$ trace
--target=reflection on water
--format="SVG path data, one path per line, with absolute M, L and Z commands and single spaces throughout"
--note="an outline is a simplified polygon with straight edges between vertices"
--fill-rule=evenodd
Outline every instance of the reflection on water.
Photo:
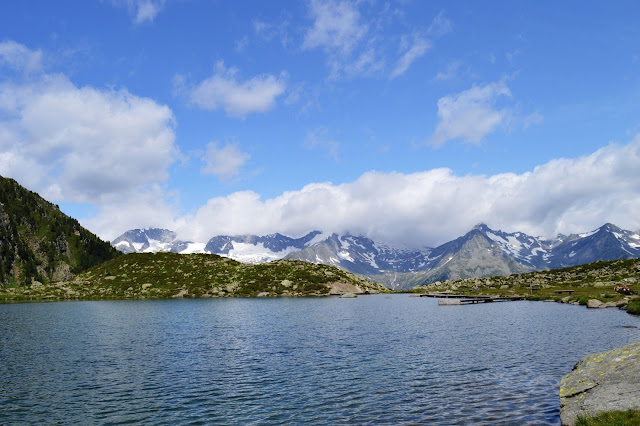
M 552 303 L 522 302 L 438 307 L 436 300 L 395 295 L 390 299 L 384 297 L 281 299 L 235 299 L 167 301 L 110 301 L 0 305 L 0 424 L 14 421 L 36 423 L 76 422 L 105 423 L 312 423 L 559 424 L 558 382 L 582 356 L 640 340 L 640 329 L 622 327 L 626 325 L 640 326 L 640 320 L 616 309 L 595 310 Z

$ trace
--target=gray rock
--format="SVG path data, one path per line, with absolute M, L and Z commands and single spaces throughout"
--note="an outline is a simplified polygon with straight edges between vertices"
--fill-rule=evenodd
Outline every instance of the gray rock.
M 574 425 L 578 415 L 593 415 L 603 411 L 640 409 L 640 355 L 640 341 L 606 352 L 590 355 L 580 360 L 574 367 L 572 372 L 562 378 L 560 390 L 561 420 L 562 425 Z
M 590 308 L 598 308 L 602 307 L 603 304 L 604 303 L 596 299 L 589 299 L 587 303 L 587 307 Z

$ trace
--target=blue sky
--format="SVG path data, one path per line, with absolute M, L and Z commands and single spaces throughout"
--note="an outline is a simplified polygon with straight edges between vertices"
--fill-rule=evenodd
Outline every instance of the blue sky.
M 408 246 L 431 246 L 459 236 L 479 221 L 507 231 L 523 231 L 538 235 L 586 231 L 609 221 L 633 230 L 640 228 L 640 101 L 640 7 L 637 2 L 413 1 L 269 1 L 121 0 L 44 2 L 25 0 L 0 4 L 0 172 L 48 198 L 101 237 L 112 239 L 130 228 L 158 226 L 173 229 L 186 238 L 203 241 L 217 234 L 282 232 L 296 237 L 313 229 L 356 233 Z

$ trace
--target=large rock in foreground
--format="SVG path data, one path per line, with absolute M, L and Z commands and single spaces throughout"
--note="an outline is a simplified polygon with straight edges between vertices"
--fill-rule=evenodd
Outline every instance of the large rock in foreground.
M 623 347 L 602 353 L 589 355 L 579 361 L 574 367 L 572 372 L 562 378 L 560 390 L 561 418 L 562 425 L 574 425 L 578 415 L 591 415 L 604 411 L 640 409 L 640 341 Z

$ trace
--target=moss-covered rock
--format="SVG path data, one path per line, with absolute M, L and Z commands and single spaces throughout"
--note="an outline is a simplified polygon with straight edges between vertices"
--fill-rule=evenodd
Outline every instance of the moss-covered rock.
M 617 410 L 640 409 L 640 341 L 611 351 L 590 355 L 580 360 L 574 367 L 572 372 L 562 378 L 560 390 L 561 419 L 562 425 L 574 425 L 578 415 L 590 416 L 600 412 Z

